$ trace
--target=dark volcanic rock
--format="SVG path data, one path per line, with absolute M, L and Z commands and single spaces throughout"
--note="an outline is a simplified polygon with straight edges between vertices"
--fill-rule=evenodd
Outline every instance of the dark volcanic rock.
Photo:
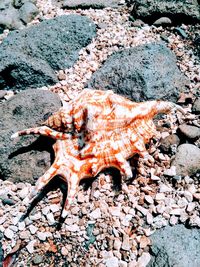
M 171 19 L 172 23 L 177 24 L 188 23 L 200 21 L 200 10 L 198 0 L 164 0 L 166 1 L 160 0 L 127 0 L 128 4 L 133 7 L 132 11 L 132 15 L 136 18 L 139 18 L 146 22 L 151 24 L 153 23 L 158 19 L 162 17 L 167 17 Z
M 173 267 L 171 266 L 188 267 L 190 266 L 195 267 L 200 267 L 199 241 L 200 243 L 200 233 L 199 229 L 188 229 L 181 225 L 177 225 L 172 227 L 168 226 L 162 229 L 158 230 L 151 236 L 152 244 L 151 250 L 152 258 L 150 262 L 147 266 L 150 267 Z
M 89 89 L 90 88 L 106 90 L 110 89 L 115 91 L 117 93 L 127 96 L 135 101 L 141 101 L 151 99 L 164 99 L 174 101 L 176 101 L 179 95 L 181 89 L 183 89 L 187 82 L 186 79 L 176 66 L 176 57 L 164 44 L 160 43 L 158 44 L 150 44 L 144 45 L 114 53 L 110 56 L 99 70 L 95 72 L 88 84 Z
M 51 149 L 50 140 L 47 138 L 39 138 L 35 136 L 26 136 L 11 140 L 10 137 L 16 131 L 35 126 L 39 123 L 44 120 L 44 115 L 50 112 L 54 112 L 60 108 L 61 104 L 59 97 L 55 94 L 48 91 L 31 89 L 18 94 L 0 105 L 0 126 L 1 130 L 0 141 L 0 177 L 5 180 L 8 179 L 15 182 L 23 181 L 24 182 L 32 182 L 44 173 L 50 164 L 50 155 Z M 32 144 L 34 145 L 28 148 Z
M 81 9 L 96 8 L 115 7 L 116 7 L 120 4 L 120 0 L 92 0 L 94 1 L 88 0 L 65 0 L 63 3 L 62 7 L 65 8 L 72 9 L 83 8 Z
M 200 149 L 194 145 L 190 144 L 183 144 L 178 147 L 178 148 L 175 158 L 172 162 L 171 166 L 176 166 L 176 171 L 177 175 L 186 176 L 194 175 L 196 173 L 200 171 Z
M 5 38 L 0 46 L 0 88 L 24 89 L 37 87 L 55 83 L 58 81 L 53 70 L 71 67 L 77 59 L 80 49 L 88 44 L 96 34 L 96 27 L 92 21 L 86 17 L 77 15 L 70 15 L 68 16 L 61 16 L 50 20 L 46 20 L 39 24 L 20 31 L 15 31 L 10 33 L 7 38 Z

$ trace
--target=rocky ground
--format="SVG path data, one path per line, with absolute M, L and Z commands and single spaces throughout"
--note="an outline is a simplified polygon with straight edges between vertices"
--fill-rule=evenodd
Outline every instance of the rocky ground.
M 200 156 L 200 130 L 199 126 L 200 100 L 200 62 L 198 52 L 198 37 L 200 33 L 200 24 L 178 26 L 148 25 L 139 20 L 131 21 L 130 10 L 122 1 L 117 8 L 109 7 L 102 9 L 75 9 L 63 8 L 59 2 L 37 0 L 37 6 L 39 14 L 28 26 L 39 23 L 45 19 L 49 19 L 66 14 L 76 14 L 86 16 L 91 19 L 97 27 L 96 35 L 88 45 L 79 50 L 77 61 L 70 67 L 55 70 L 55 84 L 37 88 L 57 93 L 63 101 L 71 99 L 86 86 L 90 84 L 93 78 L 93 74 L 102 67 L 110 55 L 121 50 L 161 41 L 175 53 L 177 66 L 188 82 L 182 82 L 179 96 L 172 94 L 172 100 L 178 102 L 187 112 L 185 116 L 178 113 L 161 116 L 156 119 L 157 128 L 160 133 L 160 138 L 155 138 L 149 146 L 149 152 L 155 161 L 149 165 L 139 158 L 137 177 L 132 182 L 122 182 L 121 189 L 116 179 L 118 175 L 106 174 L 101 174 L 92 184 L 84 183 L 80 187 L 76 202 L 60 231 L 56 230 L 55 224 L 59 217 L 62 194 L 60 190 L 52 191 L 39 203 L 24 222 L 18 222 L 26 207 L 22 201 L 31 190 L 32 184 L 25 182 L 13 183 L 15 176 L 20 177 L 9 165 L 9 159 L 5 168 L 10 170 L 8 174 L 1 170 L 1 176 L 8 175 L 9 180 L 4 181 L 0 180 L 0 230 L 2 234 L 2 247 L 5 255 L 11 255 L 9 260 L 15 261 L 15 266 L 113 266 L 129 267 L 138 266 L 200 266 L 200 259 L 197 247 L 200 237 L 199 233 L 200 221 L 199 213 L 200 190 L 199 186 Z M 8 101 L 15 101 L 11 96 L 20 97 L 20 88 L 14 91 L 7 87 L 8 91 L 0 90 L 3 111 L 9 106 Z M 1 113 L 2 121 L 10 119 L 12 113 L 16 123 L 10 122 L 14 129 L 8 129 L 4 126 L 7 135 L 16 130 L 20 119 L 13 110 L 19 110 L 9 108 L 5 119 Z M 158 88 L 153 97 L 164 94 L 162 88 Z M 3 42 L 9 32 L 7 28 L 0 37 Z M 19 165 L 23 164 L 22 158 L 14 163 Z M 10 147 L 20 145 L 16 144 L 9 143 Z M 130 161 L 134 169 L 134 158 Z M 37 97 L 37 105 L 42 105 Z M 51 101 L 57 101 L 54 107 L 59 106 L 58 100 Z M 27 171 L 25 175 L 30 176 L 31 172 Z M 43 168 L 47 168 L 48 164 L 44 164 Z M 2 151 L 6 152 L 5 144 Z M 6 160 L 9 155 L 4 153 Z M 31 159 L 26 153 L 25 158 Z M 40 115 L 36 120 L 42 120 Z M 172 249 L 173 242 L 176 248 Z M 8 138 L 2 140 L 8 142 Z

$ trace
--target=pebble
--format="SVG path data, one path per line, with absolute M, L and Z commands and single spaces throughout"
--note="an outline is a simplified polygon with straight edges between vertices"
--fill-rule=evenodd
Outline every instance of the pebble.
M 61 249 L 61 253 L 63 256 L 67 256 L 69 252 L 69 251 L 66 247 L 62 247 Z
M 22 222 L 18 222 L 18 227 L 20 231 L 24 230 L 25 228 L 25 222 L 24 221 Z
M 162 17 L 158 19 L 153 23 L 153 25 L 158 26 L 163 26 L 172 24 L 172 22 L 170 18 L 166 17 Z
M 129 251 L 130 249 L 129 236 L 125 234 L 123 236 L 123 240 L 121 248 L 126 251 Z
M 96 209 L 90 213 L 90 218 L 94 219 L 98 219 L 101 218 L 101 210 L 98 208 Z
M 138 262 L 138 266 L 141 267 L 146 267 L 149 262 L 151 258 L 150 254 L 146 252 L 143 252 L 141 256 L 139 257 Z
M 119 261 L 117 257 L 112 257 L 105 260 L 105 266 L 108 267 L 119 267 Z
M 47 237 L 46 232 L 42 232 L 38 231 L 37 233 L 37 237 L 40 239 L 38 240 L 45 241 Z
M 30 237 L 30 233 L 27 229 L 26 231 L 21 231 L 19 235 L 20 239 L 29 239 Z
M 186 212 L 191 212 L 195 209 L 196 205 L 196 203 L 194 202 L 190 202 L 192 203 L 189 203 L 186 210 L 188 211 Z
M 118 207 L 111 207 L 109 208 L 109 212 L 110 212 L 112 216 L 116 216 L 119 217 L 120 215 L 121 207 L 120 206 Z
M 178 223 L 178 217 L 174 216 L 171 216 L 170 219 L 170 221 L 169 221 L 171 225 L 174 225 Z
M 7 228 L 4 232 L 5 237 L 9 239 L 13 239 L 14 235 L 14 233 L 11 229 Z
M 49 206 L 50 210 L 54 213 L 59 211 L 60 209 L 59 205 L 55 204 L 53 204 Z
M 154 202 L 153 198 L 149 195 L 145 195 L 145 199 L 147 203 L 151 204 L 155 203 Z
M 30 220 L 35 221 L 42 219 L 41 218 L 41 212 L 39 212 L 33 215 L 30 215 Z
M 25 196 L 26 198 L 29 193 L 29 188 L 28 187 L 24 187 L 23 189 L 18 192 L 18 195 L 22 200 L 25 199 Z
M 31 234 L 35 234 L 37 232 L 38 228 L 39 227 L 37 227 L 32 224 L 30 226 L 29 224 L 29 229 L 31 233 Z
M 117 250 L 120 250 L 122 243 L 119 238 L 115 238 L 114 241 L 113 248 Z
M 44 259 L 42 255 L 37 254 L 35 255 L 34 256 L 32 260 L 35 265 L 37 265 L 43 262 Z
M 36 240 L 34 240 L 30 241 L 27 245 L 26 248 L 31 255 L 34 251 L 34 246 L 36 242 Z
M 155 200 L 158 201 L 160 201 L 165 200 L 165 194 L 163 193 L 157 193 L 155 196 Z
M 164 170 L 164 173 L 162 173 L 166 176 L 172 177 L 176 175 L 176 166 L 171 166 L 171 168 L 169 169 Z
M 149 245 L 150 245 L 151 242 L 149 238 L 145 236 L 142 236 L 140 239 L 140 245 L 139 243 L 140 247 L 140 248 L 144 248 Z
M 51 225 L 55 224 L 55 221 L 53 213 L 49 213 L 46 215 L 48 222 L 48 224 Z

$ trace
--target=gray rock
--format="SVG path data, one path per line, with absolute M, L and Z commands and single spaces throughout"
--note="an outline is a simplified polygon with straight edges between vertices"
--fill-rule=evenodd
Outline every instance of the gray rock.
M 163 26 L 172 24 L 172 21 L 167 17 L 162 17 L 158 19 L 153 23 L 153 25 L 158 26 Z
M 38 16 L 39 11 L 37 7 L 32 3 L 28 2 L 26 2 L 19 10 L 19 16 L 22 21 L 26 24 L 32 21 L 37 14 Z
M 38 13 L 38 10 L 35 4 L 37 2 L 34 0 L 18 0 L 14 1 L 10 0 L 1 0 L 0 5 L 0 29 L 1 33 L 6 28 L 11 30 L 16 29 L 20 29 L 24 27 L 24 25 L 31 21 Z M 21 10 L 18 9 L 20 8 Z
M 180 141 L 179 137 L 175 134 L 172 134 L 168 136 L 162 139 L 161 138 L 160 145 L 160 149 L 164 152 L 171 152 L 171 146 L 174 145 L 178 146 L 180 142 Z
M 111 89 L 120 94 L 127 96 L 135 101 L 141 101 L 151 99 L 164 99 L 174 101 L 176 101 L 179 95 L 179 90 L 184 88 L 187 83 L 186 79 L 177 68 L 175 55 L 162 43 L 142 45 L 134 48 L 124 50 L 113 54 L 109 57 L 101 68 L 93 74 L 93 75 L 87 86 L 96 89 L 106 90 Z
M 14 0 L 13 3 L 14 7 L 19 8 L 23 6 L 23 4 L 27 3 L 31 3 L 36 4 L 37 2 L 37 0 Z
M 198 127 L 185 124 L 183 124 L 178 127 L 178 128 L 181 134 L 185 137 L 189 139 L 196 139 L 200 137 L 200 128 L 198 128 Z
M 65 0 L 63 3 L 62 7 L 65 8 L 72 9 L 76 9 L 81 8 L 81 9 L 98 8 L 113 7 L 117 7 L 120 3 L 120 0 L 92 0 L 94 1 L 88 0 Z
M 29 87 L 37 87 L 55 83 L 58 81 L 53 70 L 71 67 L 78 58 L 79 50 L 90 42 L 95 35 L 96 31 L 96 26 L 91 20 L 84 16 L 74 15 L 64 15 L 54 19 L 46 20 L 37 25 L 25 29 L 20 31 L 15 31 L 10 33 L 7 38 L 5 38 L 0 46 L 0 88 L 26 89 Z
M 9 179 L 16 182 L 23 181 L 34 183 L 34 179 L 36 179 L 43 174 L 50 164 L 50 154 L 49 140 L 46 138 L 42 139 L 35 136 L 25 136 L 11 141 L 10 136 L 16 131 L 35 126 L 40 122 L 44 120 L 44 115 L 50 112 L 54 112 L 60 108 L 61 104 L 59 97 L 51 92 L 42 90 L 35 90 L 27 90 L 16 95 L 0 105 L 0 126 L 1 130 L 0 141 L 0 177 L 5 180 Z M 36 142 L 35 146 L 28 148 L 35 140 Z
M 192 111 L 196 114 L 200 114 L 200 97 L 196 99 L 193 105 Z
M 37 265 L 43 262 L 44 261 L 44 257 L 41 255 L 38 254 L 34 255 L 34 256 L 32 260 L 35 265 Z
M 4 254 L 2 247 L 2 241 L 1 243 L 2 237 L 2 233 L 0 233 L 0 266 L 3 266 L 3 262 Z
M 173 160 L 171 165 L 176 167 L 176 174 L 178 175 L 187 176 L 193 175 L 197 172 L 200 171 L 200 149 L 194 145 L 190 144 L 183 144 L 179 146 L 174 160 Z
M 185 23 L 196 22 L 200 20 L 200 11 L 199 7 L 198 0 L 169 0 L 165 1 L 161 0 L 127 0 L 128 3 L 129 1 L 129 5 L 134 7 L 132 11 L 132 14 L 135 18 L 139 18 L 148 23 L 152 24 L 155 20 L 165 16 L 171 19 L 172 23 L 177 24 Z
M 181 225 L 177 225 L 172 227 L 168 226 L 162 229 L 158 230 L 151 236 L 152 244 L 151 251 L 152 257 L 150 263 L 146 266 L 151 267 L 169 267 L 173 266 L 186 267 L 192 266 L 193 267 L 200 267 L 199 241 L 200 243 L 200 233 L 199 229 L 188 229 Z

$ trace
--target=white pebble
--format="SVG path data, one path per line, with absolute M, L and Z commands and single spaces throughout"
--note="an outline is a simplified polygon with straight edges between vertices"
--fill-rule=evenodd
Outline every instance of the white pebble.
M 36 242 L 36 240 L 31 240 L 33 241 L 30 241 L 26 247 L 26 248 L 31 255 L 34 251 L 34 246 Z
M 14 235 L 14 232 L 8 228 L 7 228 L 4 233 L 5 237 L 9 239 L 13 239 Z
M 37 227 L 32 224 L 30 226 L 29 224 L 29 229 L 31 233 L 31 234 L 35 234 L 37 232 L 38 228 L 39 227 Z

